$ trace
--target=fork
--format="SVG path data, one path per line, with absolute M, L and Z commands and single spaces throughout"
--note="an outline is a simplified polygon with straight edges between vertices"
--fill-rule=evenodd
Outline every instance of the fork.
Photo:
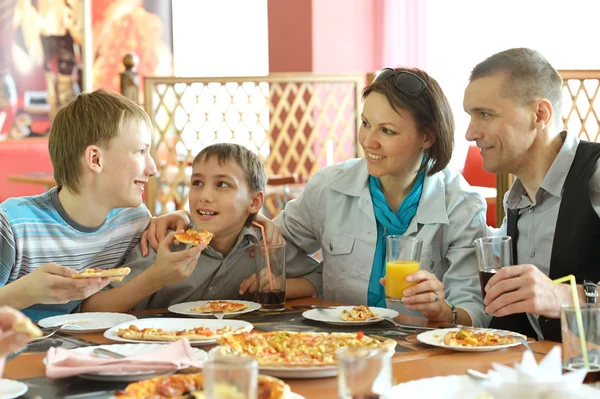
M 30 342 L 36 342 L 40 340 L 48 338 L 52 336 L 57 332 L 65 328 L 69 328 L 81 330 L 82 328 L 83 327 L 77 325 L 71 324 L 65 324 L 57 326 L 56 326 L 52 328 L 52 330 L 48 333 L 40 337 L 30 339 Z
M 425 327 L 413 326 L 400 323 L 397 322 L 392 318 L 388 316 L 374 316 L 364 321 L 370 321 L 385 320 L 393 324 L 400 329 L 406 332 L 411 332 L 415 333 L 420 332 L 431 330 L 433 328 Z

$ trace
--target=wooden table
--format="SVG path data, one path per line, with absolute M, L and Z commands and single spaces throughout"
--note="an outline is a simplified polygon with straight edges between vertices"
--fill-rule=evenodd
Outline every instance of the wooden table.
M 412 380 L 431 377 L 458 374 L 462 374 L 470 367 L 484 372 L 490 368 L 492 362 L 511 364 L 520 360 L 525 348 L 521 346 L 490 352 L 484 352 L 474 353 L 449 351 L 441 348 L 434 348 L 419 344 L 412 337 L 408 337 L 408 342 L 398 344 L 410 346 L 414 350 L 395 354 L 393 358 L 393 375 L 395 384 Z M 42 362 L 46 353 L 26 353 L 18 356 L 7 363 L 2 377 L 12 379 L 25 379 L 45 376 L 45 367 Z M 289 379 L 285 380 L 291 387 L 293 391 L 309 399 L 329 399 L 337 397 L 337 382 L 335 377 L 328 378 L 304 380 L 300 379 Z M 334 303 L 311 298 L 289 301 L 287 307 L 310 304 L 329 305 Z M 84 334 L 75 337 L 84 336 L 85 340 L 101 344 L 113 343 L 99 333 Z M 549 342 L 535 342 L 530 345 L 536 351 L 546 353 L 557 343 Z M 422 319 L 406 316 L 399 316 L 397 320 L 409 323 L 415 321 L 423 323 Z M 159 311 L 146 311 L 135 313 L 139 315 L 144 315 L 161 312 Z M 538 361 L 543 355 L 535 354 Z M 28 399 L 34 396 L 23 396 Z

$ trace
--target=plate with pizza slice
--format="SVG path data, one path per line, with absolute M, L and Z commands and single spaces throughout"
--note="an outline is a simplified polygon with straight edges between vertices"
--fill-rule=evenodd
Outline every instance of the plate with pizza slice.
M 128 322 L 122 323 L 111 328 L 104 333 L 105 337 L 113 341 L 137 343 L 141 342 L 170 343 L 185 338 L 189 340 L 191 345 L 196 346 L 214 344 L 218 338 L 231 334 L 237 334 L 247 332 L 253 329 L 253 325 L 249 322 L 238 320 L 217 320 L 170 318 L 149 318 Z
M 202 244 L 208 245 L 214 236 L 213 233 L 206 230 L 200 230 L 198 231 L 190 228 L 183 232 L 175 234 L 175 238 L 178 242 L 195 246 Z
M 102 332 L 116 325 L 126 322 L 131 322 L 138 319 L 135 316 L 122 313 L 100 312 L 85 312 L 83 313 L 78 313 L 55 316 L 42 319 L 37 324 L 42 328 L 50 328 L 65 325 L 60 331 L 72 333 L 81 333 Z
M 390 309 L 360 305 L 358 306 L 338 306 L 327 308 L 319 308 L 313 309 L 303 312 L 303 317 L 315 321 L 323 322 L 332 325 L 355 326 L 367 325 L 377 323 L 383 320 L 376 317 L 379 316 L 386 316 L 394 318 L 400 314 L 396 310 Z
M 254 302 L 238 300 L 212 300 L 206 301 L 185 302 L 170 306 L 168 310 L 173 313 L 190 316 L 199 317 L 212 317 L 215 313 L 222 312 L 225 317 L 237 315 L 255 311 L 261 308 L 260 304 Z
M 521 345 L 523 341 L 526 337 L 517 333 L 505 330 L 481 328 L 446 328 L 427 331 L 417 335 L 417 340 L 425 344 L 457 351 L 472 352 L 482 352 L 491 351 Z

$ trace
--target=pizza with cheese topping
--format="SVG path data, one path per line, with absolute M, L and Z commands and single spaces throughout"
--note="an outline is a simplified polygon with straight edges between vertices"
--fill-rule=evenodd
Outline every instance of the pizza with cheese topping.
M 184 232 L 175 234 L 175 239 L 181 243 L 188 244 L 195 246 L 202 244 L 208 245 L 214 237 L 213 233 L 206 230 L 197 231 L 192 229 L 188 229 Z
M 132 324 L 127 328 L 119 328 L 116 333 L 120 337 L 127 339 L 145 341 L 166 341 L 171 342 L 186 338 L 191 341 L 213 340 L 228 334 L 234 334 L 249 331 L 247 326 L 236 329 L 230 326 L 226 326 L 213 331 L 209 328 L 204 326 L 199 326 L 194 328 L 181 330 L 166 330 L 159 328 L 146 328 L 140 329 L 136 326 Z
M 344 309 L 340 316 L 342 320 L 347 321 L 364 321 L 377 315 L 371 311 L 371 310 L 368 306 L 361 305 L 353 307 L 350 311 Z
M 155 399 L 169 398 L 188 399 L 205 399 L 203 388 L 203 373 L 196 373 L 194 374 L 177 374 L 166 376 L 162 376 L 129 384 L 124 390 L 115 392 L 116 398 L 129 399 L 146 399 L 150 398 Z M 282 381 L 274 377 L 259 375 L 257 383 L 257 398 L 264 399 L 288 399 L 290 395 L 290 387 Z M 235 386 L 220 386 L 216 388 L 219 390 L 219 398 L 236 399 L 247 399 L 243 394 L 239 392 Z
M 192 308 L 188 311 L 192 312 L 207 313 L 221 312 L 226 313 L 237 312 L 248 308 L 248 305 L 239 302 L 217 301 L 209 301 L 202 305 L 197 307 Z
M 223 354 L 248 355 L 256 358 L 260 366 L 306 367 L 313 366 L 331 366 L 336 364 L 336 351 L 343 347 L 362 347 L 383 348 L 391 350 L 396 347 L 396 341 L 389 339 L 382 341 L 366 336 L 363 332 L 351 333 L 289 332 L 285 331 L 265 332 L 251 331 L 253 332 L 222 336 L 216 340 L 220 345 L 217 351 Z
M 446 345 L 458 347 L 471 347 L 492 346 L 512 344 L 518 342 L 518 339 L 510 334 L 502 335 L 484 331 L 479 331 L 468 329 L 461 330 L 455 331 L 451 331 L 446 334 L 443 339 L 443 343 Z
M 116 268 L 97 271 L 93 269 L 87 269 L 78 274 L 72 276 L 73 279 L 79 279 L 99 277 L 110 277 L 111 282 L 118 282 L 122 281 L 124 277 L 128 275 L 132 270 L 128 267 L 119 267 L 121 268 Z

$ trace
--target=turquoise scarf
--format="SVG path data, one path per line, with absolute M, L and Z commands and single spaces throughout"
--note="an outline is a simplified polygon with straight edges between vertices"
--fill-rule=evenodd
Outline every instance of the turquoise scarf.
M 415 183 L 410 192 L 402 202 L 397 213 L 394 213 L 389 206 L 382 191 L 380 179 L 369 175 L 369 186 L 375 214 L 377 222 L 377 242 L 369 284 L 368 295 L 368 305 L 378 307 L 386 308 L 385 293 L 384 287 L 378 281 L 385 275 L 386 241 L 388 235 L 403 235 L 416 213 L 422 192 L 425 175 L 424 169 L 418 173 Z

